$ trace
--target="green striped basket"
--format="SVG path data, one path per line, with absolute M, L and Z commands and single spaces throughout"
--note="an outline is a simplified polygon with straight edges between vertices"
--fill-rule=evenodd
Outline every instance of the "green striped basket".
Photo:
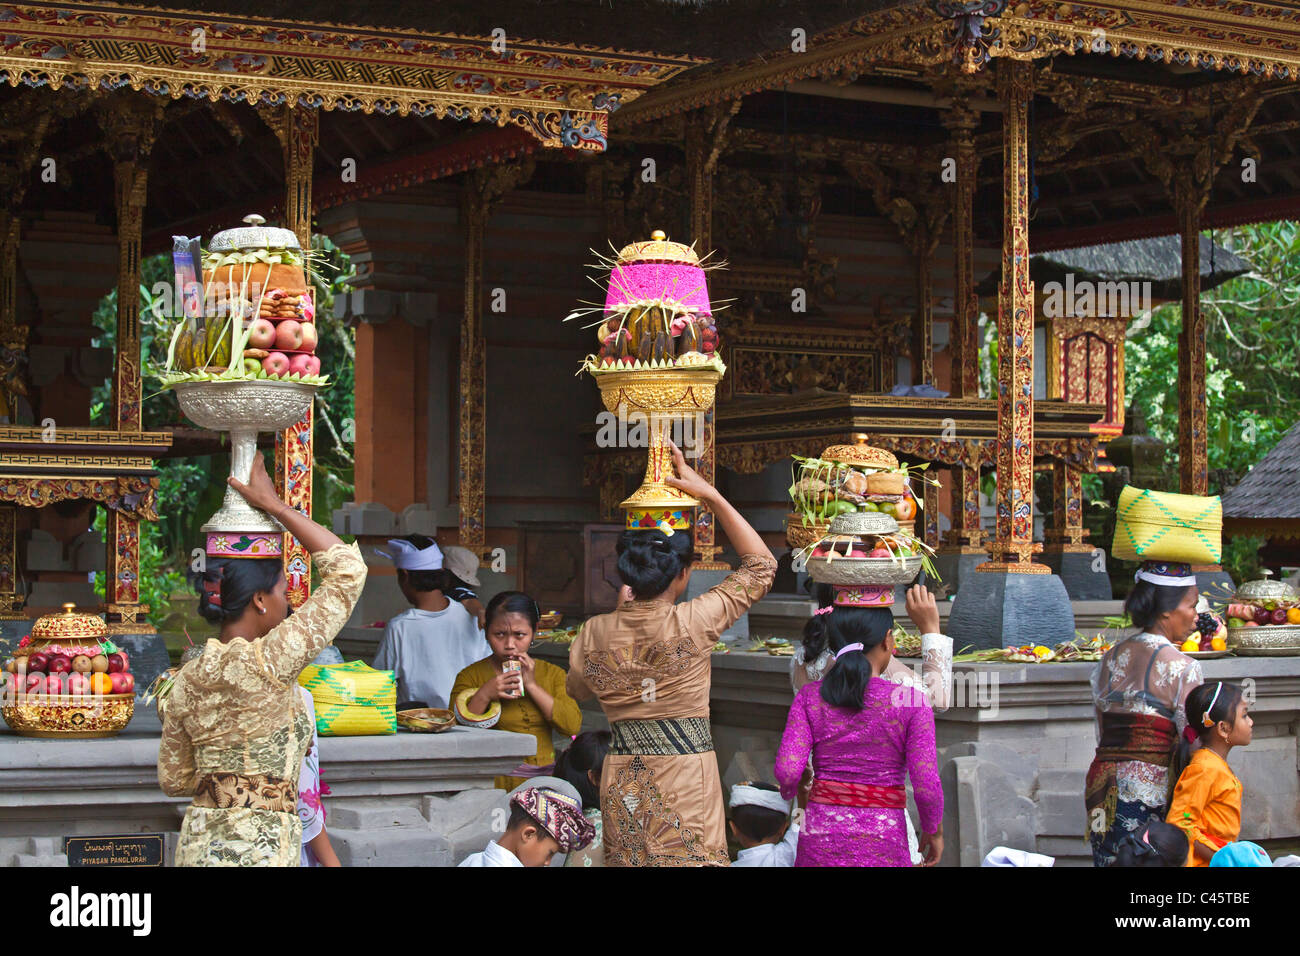
M 1115 558 L 1140 561 L 1153 560 L 1197 564 L 1219 564 L 1222 553 L 1222 506 L 1219 496 L 1207 497 L 1152 491 L 1125 486 L 1120 494 L 1112 553 Z
M 311 692 L 314 703 L 317 731 L 320 736 L 352 736 L 396 734 L 396 681 L 394 672 L 376 670 L 359 661 L 347 663 L 306 667 L 298 677 L 299 684 Z

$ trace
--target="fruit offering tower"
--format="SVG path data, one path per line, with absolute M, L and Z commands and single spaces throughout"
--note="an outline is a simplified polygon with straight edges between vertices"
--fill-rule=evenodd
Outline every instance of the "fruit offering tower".
M 108 640 L 105 623 L 98 615 L 77 612 L 73 604 L 64 604 L 62 613 L 43 616 L 34 623 L 31 634 L 21 640 L 13 658 L 6 662 L 2 714 L 7 724 L 19 735 L 35 737 L 89 738 L 114 736 L 125 727 L 133 716 L 135 686 L 128 655 Z
M 719 341 L 706 281 L 706 264 L 691 246 L 669 241 L 663 232 L 655 231 L 650 240 L 624 246 L 613 260 L 602 259 L 601 265 L 610 269 L 604 304 L 575 311 L 565 320 L 595 315 L 599 349 L 584 360 L 581 367 L 597 380 L 606 409 L 622 416 L 645 416 L 649 449 L 647 469 L 642 485 L 622 503 L 628 528 L 691 529 L 697 500 L 666 483 L 665 478 L 673 473 L 669 434 L 673 420 L 691 416 L 703 416 L 714 403 L 716 387 L 726 369 L 718 355 Z
M 202 296 L 186 296 L 186 314 L 174 332 L 162 381 L 176 392 L 181 409 L 198 426 L 231 434 L 231 475 L 246 484 L 249 480 L 259 432 L 275 432 L 299 422 L 310 411 L 316 388 L 325 384 L 315 352 L 318 340 L 312 291 L 298 239 L 291 230 L 264 226 L 261 216 L 251 215 L 244 220 L 247 225 L 217 233 L 201 258 Z M 284 529 L 276 520 L 252 507 L 229 486 L 221 507 L 204 526 L 207 554 L 214 557 L 281 558 Z M 178 251 L 193 240 L 177 240 L 177 283 L 182 289 L 194 255 Z

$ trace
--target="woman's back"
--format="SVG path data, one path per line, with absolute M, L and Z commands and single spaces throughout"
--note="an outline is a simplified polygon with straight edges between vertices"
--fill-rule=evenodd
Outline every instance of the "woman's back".
M 785 771 L 797 777 L 810 751 L 816 778 L 884 786 L 901 786 L 911 756 L 934 748 L 934 717 L 921 692 L 874 677 L 864 692 L 864 707 L 859 711 L 831 706 L 820 695 L 821 682 L 806 683 L 796 696 L 791 715 L 795 745 L 788 753 L 785 740 L 777 762 L 778 780 L 782 777 L 783 756 L 791 766 Z M 917 766 L 918 776 L 923 769 L 938 776 L 932 758 L 928 769 Z M 913 779 L 914 789 L 924 782 Z
M 769 555 L 744 555 L 740 568 L 715 587 L 688 602 L 672 604 L 664 600 L 627 601 L 614 611 L 587 621 L 570 652 L 569 691 L 576 697 L 597 696 L 609 721 L 674 717 L 708 717 L 711 680 L 711 651 L 722 633 L 770 588 L 777 564 Z

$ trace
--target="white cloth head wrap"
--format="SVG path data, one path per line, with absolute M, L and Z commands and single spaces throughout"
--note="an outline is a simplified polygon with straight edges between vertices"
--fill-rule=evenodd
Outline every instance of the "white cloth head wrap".
M 375 553 L 393 561 L 396 568 L 411 571 L 439 570 L 443 568 L 443 554 L 435 542 L 423 550 L 416 548 L 410 541 L 400 539 L 389 539 L 387 543 L 392 553 L 376 548 Z
M 751 786 L 745 783 L 740 783 L 731 788 L 729 807 L 733 808 L 745 805 L 754 805 L 780 812 L 789 815 L 791 808 L 790 802 L 782 798 L 779 792 L 766 790 Z

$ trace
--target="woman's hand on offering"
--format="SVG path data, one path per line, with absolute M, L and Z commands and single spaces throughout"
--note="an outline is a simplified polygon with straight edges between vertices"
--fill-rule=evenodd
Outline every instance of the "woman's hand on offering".
M 934 595 L 924 585 L 914 585 L 906 591 L 905 605 L 908 615 L 921 634 L 934 633 L 940 633 L 940 616 Z
M 682 451 L 669 439 L 668 444 L 672 451 L 674 467 L 676 475 L 665 475 L 666 482 L 676 488 L 702 501 L 709 501 L 716 493 L 714 487 L 706 481 L 692 468 L 687 464 Z
M 943 848 L 943 841 L 942 830 L 933 834 L 922 834 L 919 841 L 919 849 L 923 857 L 923 861 L 920 865 L 924 867 L 930 867 L 936 865 L 942 856 Z
M 250 505 L 273 516 L 285 505 L 277 493 L 273 482 L 266 471 L 263 456 L 258 452 L 253 459 L 249 483 L 245 484 L 232 476 L 227 479 L 230 486 L 236 490 Z

